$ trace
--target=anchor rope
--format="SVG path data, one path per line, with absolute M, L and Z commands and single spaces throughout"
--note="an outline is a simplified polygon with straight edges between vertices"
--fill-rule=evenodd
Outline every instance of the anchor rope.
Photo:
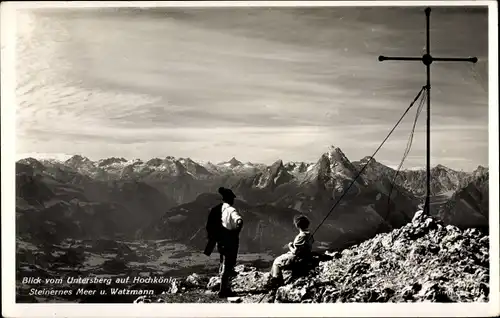
M 379 146 L 375 151 L 369 158 L 362 168 L 351 182 L 347 188 L 342 194 L 332 207 L 327 214 L 313 232 L 312 237 L 326 220 L 333 211 L 338 205 L 364 171 L 373 158 L 378 152 L 382 147 L 403 119 L 419 98 L 424 90 L 426 90 L 426 86 L 423 86 L 409 106 L 405 111 L 397 122 L 387 135 Z
M 422 92 L 426 90 L 426 86 L 423 86 L 405 111 L 394 126 L 389 132 L 382 142 L 365 164 L 355 177 L 350 184 L 342 194 L 333 205 L 327 214 L 313 232 L 310 238 L 312 238 L 317 231 L 323 224 L 338 205 L 364 171 L 373 158 L 378 152 L 389 138 L 400 123 L 422 94 Z M 267 293 L 262 296 L 258 302 L 259 303 L 269 294 Z M 418 106 L 421 108 L 421 105 Z
M 403 165 L 403 164 L 407 157 L 411 149 L 412 144 L 415 130 L 418 119 L 421 112 L 423 108 L 426 95 L 427 94 L 428 94 L 427 90 L 425 90 L 419 105 L 417 108 L 416 114 L 411 131 L 407 144 L 407 146 L 404 153 L 401 161 L 398 167 L 391 183 L 391 186 L 388 197 L 388 209 L 387 214 L 389 214 L 390 210 L 390 204 L 392 193 L 393 190 L 396 183 L 396 180 Z

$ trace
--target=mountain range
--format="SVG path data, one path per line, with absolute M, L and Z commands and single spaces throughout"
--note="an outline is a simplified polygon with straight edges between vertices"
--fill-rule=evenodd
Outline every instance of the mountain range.
M 206 243 L 204 227 L 209 209 L 220 201 L 216 191 L 221 186 L 230 187 L 238 196 L 235 205 L 243 214 L 245 225 L 241 238 L 241 250 L 255 252 L 269 250 L 280 252 L 295 233 L 291 220 L 294 215 L 301 213 L 308 215 L 312 222 L 312 230 L 326 217 L 332 206 L 348 187 L 366 163 L 371 160 L 337 207 L 328 217 L 315 235 L 318 245 L 325 249 L 343 248 L 404 225 L 411 219 L 423 201 L 426 177 L 425 170 L 405 170 L 400 172 L 392 185 L 396 171 L 369 157 L 351 162 L 339 148 L 332 146 L 313 163 L 277 161 L 270 165 L 241 162 L 235 158 L 219 163 L 200 163 L 188 158 L 165 157 L 141 161 L 114 157 L 95 161 L 76 155 L 65 161 L 25 158 L 16 162 L 16 228 L 18 236 L 37 243 L 54 243 L 66 238 L 85 239 L 99 238 L 154 239 L 171 239 L 200 248 Z M 480 167 L 471 173 L 457 171 L 439 165 L 431 169 L 433 202 L 431 213 L 450 224 L 466 227 L 488 227 L 488 168 Z

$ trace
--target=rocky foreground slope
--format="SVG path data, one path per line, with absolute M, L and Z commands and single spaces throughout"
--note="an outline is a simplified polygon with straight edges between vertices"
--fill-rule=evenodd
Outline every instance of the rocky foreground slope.
M 417 213 L 411 222 L 401 228 L 382 234 L 353 247 L 327 254 L 331 260 L 322 261 L 304 277 L 292 280 L 272 293 L 263 288 L 268 275 L 253 268 L 241 265 L 236 268 L 237 274 L 232 283 L 234 291 L 238 293 L 239 301 L 250 303 L 257 302 L 299 303 L 342 302 L 487 302 L 489 294 L 489 237 L 476 229 L 461 230 L 451 225 L 445 226 L 437 219 Z M 210 277 L 193 274 L 186 278 L 174 280 L 166 287 L 163 294 L 155 296 L 142 296 L 136 299 L 135 303 L 166 302 L 226 302 L 217 298 L 218 277 Z

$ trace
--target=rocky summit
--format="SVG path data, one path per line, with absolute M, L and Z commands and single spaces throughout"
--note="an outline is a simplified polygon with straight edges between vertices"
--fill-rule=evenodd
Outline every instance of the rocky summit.
M 324 253 L 323 259 L 305 275 L 298 278 L 290 278 L 292 273 L 285 273 L 287 283 L 276 290 L 265 290 L 265 283 L 269 275 L 252 267 L 242 265 L 236 266 L 236 275 L 232 282 L 232 287 L 238 297 L 231 299 L 218 299 L 216 293 L 220 278 L 195 274 L 171 282 L 160 295 L 139 297 L 134 302 L 138 303 L 179 302 L 224 302 L 229 301 L 251 303 L 261 302 L 290 303 L 383 302 L 487 302 L 489 295 L 489 237 L 481 231 L 474 229 L 461 230 L 451 225 L 446 226 L 439 220 L 418 211 L 411 222 L 400 228 L 387 233 L 380 234 L 358 245 L 342 250 Z

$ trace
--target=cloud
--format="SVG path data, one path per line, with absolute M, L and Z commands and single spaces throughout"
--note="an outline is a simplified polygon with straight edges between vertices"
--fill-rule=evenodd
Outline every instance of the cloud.
M 17 134 L 19 151 L 71 153 L 75 149 L 96 157 L 120 156 L 135 157 L 171 155 L 197 157 L 203 160 L 225 160 L 236 154 L 243 161 L 267 161 L 279 158 L 294 160 L 314 160 L 332 144 L 339 146 L 354 160 L 370 154 L 382 140 L 424 83 L 426 70 L 421 63 L 377 62 L 377 55 L 421 55 L 424 44 L 422 24 L 424 16 L 420 10 L 405 8 L 240 9 L 170 9 L 114 12 L 78 11 L 71 14 L 25 13 L 19 39 Z M 467 156 L 474 165 L 487 163 L 487 94 L 472 73 L 488 78 L 484 64 L 475 71 L 468 65 L 433 65 L 432 107 L 433 147 L 449 148 L 441 164 L 462 165 L 449 157 Z M 438 11 L 433 12 L 433 48 L 437 53 L 455 56 L 487 56 L 487 40 L 483 34 L 487 29 L 486 15 Z M 400 130 L 380 153 L 379 161 L 396 162 L 404 149 L 412 120 L 408 117 Z M 424 151 L 425 135 L 419 132 L 415 137 L 415 151 Z M 425 122 L 425 109 L 418 126 L 421 130 Z M 461 147 L 475 148 L 473 153 Z

